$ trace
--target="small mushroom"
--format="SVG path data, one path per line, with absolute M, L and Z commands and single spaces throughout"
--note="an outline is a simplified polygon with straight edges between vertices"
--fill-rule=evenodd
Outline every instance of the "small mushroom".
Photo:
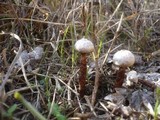
M 138 75 L 136 71 L 134 70 L 130 71 L 126 74 L 126 86 L 130 87 L 131 85 L 132 87 L 133 83 L 138 83 Z
M 86 80 L 87 65 L 86 64 L 87 62 L 86 55 L 94 51 L 94 46 L 93 44 L 90 40 L 83 38 L 79 40 L 75 43 L 75 48 L 79 53 L 80 51 L 81 56 L 80 63 L 80 72 L 79 83 L 79 87 L 80 97 L 83 97 L 84 95 Z
M 135 57 L 133 53 L 131 51 L 127 50 L 121 50 L 117 52 L 116 52 L 113 57 L 113 64 L 116 69 L 117 67 L 117 74 L 116 72 L 117 76 L 115 86 L 116 87 L 121 87 L 124 81 L 125 76 L 125 72 L 127 68 L 133 66 L 133 65 L 135 62 Z

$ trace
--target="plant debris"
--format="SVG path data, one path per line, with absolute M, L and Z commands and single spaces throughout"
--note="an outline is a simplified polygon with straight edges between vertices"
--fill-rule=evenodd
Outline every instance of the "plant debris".
M 160 23 L 159 18 L 160 14 L 159 10 L 160 6 L 159 0 L 135 0 L 74 0 L 1 0 L 0 3 L 0 76 L 0 119 L 3 120 L 34 120 L 38 119 L 57 120 L 108 120 L 159 120 L 160 118 L 160 67 Z M 74 49 L 75 42 L 83 37 L 90 40 L 94 46 L 94 50 L 92 54 L 88 54 L 86 61 L 86 71 L 81 71 L 86 73 L 84 77 L 85 84 L 82 97 L 80 97 L 79 89 L 80 65 L 80 54 Z M 119 78 L 122 74 L 122 80 L 119 86 L 115 86 L 117 75 L 116 67 L 113 60 L 114 53 L 124 49 L 133 52 L 135 59 L 135 65 L 124 68 L 122 72 L 119 72 Z M 17 92 L 19 97 L 13 97 Z

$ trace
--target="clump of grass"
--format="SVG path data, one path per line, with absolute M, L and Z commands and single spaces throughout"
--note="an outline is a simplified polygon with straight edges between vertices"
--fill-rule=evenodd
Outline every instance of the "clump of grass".
M 57 120 L 67 120 L 67 119 L 63 114 L 62 116 L 61 111 L 58 105 L 59 104 L 54 104 L 52 109 L 52 113 L 55 117 Z
M 14 117 L 14 113 L 17 108 L 17 104 L 13 104 L 13 105 L 7 108 L 9 109 L 5 112 L 1 112 L 2 116 L 1 117 L 2 120 L 4 117 L 11 119 L 15 118 Z
M 160 88 L 157 88 L 156 91 L 156 103 L 154 109 L 154 120 L 158 120 L 158 116 L 160 112 Z

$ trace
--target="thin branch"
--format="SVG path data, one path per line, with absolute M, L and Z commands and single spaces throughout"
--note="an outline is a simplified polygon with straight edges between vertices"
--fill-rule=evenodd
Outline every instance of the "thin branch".
M 100 34 L 106 27 L 113 17 L 116 13 L 120 7 L 121 3 L 122 5 L 123 0 L 121 0 L 116 8 L 114 12 L 109 19 L 105 24 L 106 25 L 102 25 L 104 26 L 99 30 L 98 34 Z
M 119 31 L 121 26 L 124 14 L 122 13 L 119 24 L 118 25 L 117 29 L 111 44 L 110 47 L 107 52 L 103 62 L 102 64 L 103 66 L 106 61 L 111 50 L 115 41 L 118 36 Z
M 21 40 L 19 36 L 13 33 L 6 33 L 2 31 L 0 34 L 1 35 L 10 35 L 15 38 L 15 39 L 19 41 L 20 45 L 19 44 L 19 49 L 16 56 L 15 57 L 12 62 L 11 65 L 10 65 L 8 70 L 4 77 L 3 79 L 2 77 L 2 83 L 0 87 L 0 91 L 2 91 L 3 90 L 6 83 L 14 67 L 15 63 L 19 58 L 20 55 L 22 51 L 23 45 Z M 1 92 L 0 95 L 1 97 Z
M 142 84 L 143 85 L 144 85 L 152 89 L 153 90 L 154 90 L 158 87 L 160 87 L 159 85 L 152 81 L 143 79 L 138 79 L 138 82 Z

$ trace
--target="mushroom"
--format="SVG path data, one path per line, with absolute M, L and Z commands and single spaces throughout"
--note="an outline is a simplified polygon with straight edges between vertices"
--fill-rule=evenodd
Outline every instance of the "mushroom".
M 125 76 L 125 72 L 127 68 L 133 66 L 133 65 L 135 62 L 135 57 L 133 53 L 131 51 L 127 50 L 121 50 L 117 52 L 113 55 L 113 64 L 117 71 L 116 72 L 117 76 L 116 80 L 115 87 L 121 87 L 124 81 Z
M 87 61 L 86 59 L 86 55 L 94 51 L 94 46 L 93 44 L 90 40 L 83 38 L 79 40 L 75 43 L 75 48 L 79 53 L 80 51 L 81 56 L 80 63 L 80 70 L 79 85 L 79 89 L 80 97 L 83 97 L 84 95 L 86 80 L 87 64 L 86 66 Z
M 133 85 L 133 83 L 138 83 L 138 75 L 136 71 L 134 70 L 130 71 L 126 74 L 126 86 L 129 87 Z

